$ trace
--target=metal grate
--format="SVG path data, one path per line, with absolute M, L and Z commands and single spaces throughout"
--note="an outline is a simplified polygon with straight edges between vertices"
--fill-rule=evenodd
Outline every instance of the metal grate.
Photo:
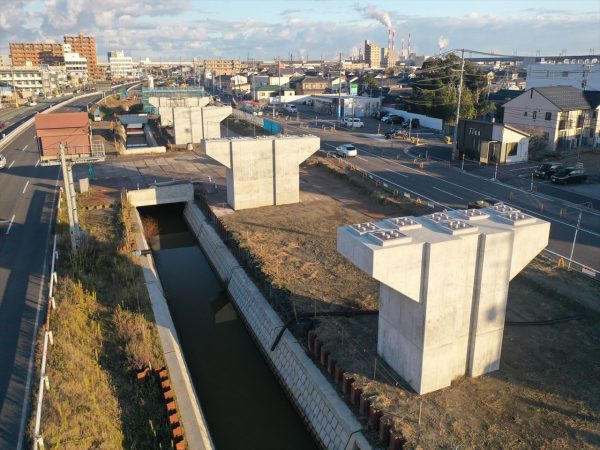
M 534 217 L 516 210 L 515 211 L 504 213 L 499 216 L 502 220 L 516 226 L 523 225 L 535 222 L 536 220 Z
M 510 212 L 519 211 L 519 210 L 510 206 L 506 205 L 502 203 L 500 203 L 489 207 L 490 209 L 500 213 L 506 213 Z
M 472 233 L 478 230 L 477 226 L 471 224 L 462 220 L 452 219 L 438 222 L 438 225 L 446 232 L 448 232 L 453 235 L 462 234 Z
M 440 212 L 435 213 L 431 214 L 424 216 L 435 223 L 439 223 L 444 221 L 453 220 L 448 214 Z

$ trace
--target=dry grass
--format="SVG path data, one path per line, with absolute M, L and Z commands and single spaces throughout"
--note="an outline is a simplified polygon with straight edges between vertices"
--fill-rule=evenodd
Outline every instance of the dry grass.
M 55 338 L 55 343 L 48 355 L 48 371 L 52 387 L 44 401 L 42 424 L 43 435 L 47 447 L 71 449 L 135 449 L 172 448 L 160 388 L 157 383 L 150 381 L 140 384 L 133 382 L 133 371 L 149 364 L 153 367 L 164 365 L 160 343 L 140 267 L 128 255 L 132 241 L 128 209 L 113 208 L 101 210 L 81 211 L 81 222 L 88 235 L 82 248 L 75 254 L 68 250 L 68 231 L 64 221 L 65 210 L 60 211 L 62 222 L 57 227 L 60 245 L 59 273 L 56 293 L 57 309 L 51 315 L 51 325 Z
M 408 442 L 404 448 L 596 448 L 600 446 L 600 349 L 600 318 L 590 305 L 598 308 L 599 286 L 553 267 L 552 263 L 537 258 L 510 285 L 507 320 L 516 321 L 541 320 L 583 314 L 582 320 L 545 327 L 505 327 L 500 371 L 481 377 L 457 379 L 450 388 L 420 396 L 407 387 L 406 383 L 377 356 L 377 315 L 348 318 L 321 318 L 316 321 L 319 338 L 341 365 L 352 373 L 374 404 L 385 410 L 385 417 Z M 361 180 L 332 166 L 329 160 L 301 169 L 301 200 L 299 204 L 240 211 L 221 218 L 242 247 L 247 249 L 274 283 L 290 290 L 292 300 L 300 311 L 323 311 L 342 308 L 376 309 L 378 301 L 378 284 L 343 259 L 336 251 L 336 228 L 342 225 L 393 216 L 422 214 L 428 210 L 407 203 L 381 201 L 384 194 L 363 185 Z M 371 433 L 370 438 L 378 445 L 376 436 Z

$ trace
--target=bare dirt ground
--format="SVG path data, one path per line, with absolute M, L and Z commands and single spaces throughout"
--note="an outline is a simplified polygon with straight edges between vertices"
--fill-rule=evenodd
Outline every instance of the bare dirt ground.
M 366 396 L 385 412 L 384 416 L 407 441 L 404 448 L 548 448 L 600 448 L 600 313 L 584 305 L 596 305 L 600 300 L 600 287 L 554 267 L 545 260 L 537 259 L 511 282 L 508 301 L 507 322 L 539 321 L 568 317 L 579 317 L 575 320 L 546 326 L 506 325 L 500 371 L 474 379 L 457 379 L 450 388 L 420 396 L 411 391 L 402 379 L 376 355 L 377 315 L 354 317 L 318 318 L 316 322 L 319 339 L 345 369 L 354 373 Z M 358 309 L 373 310 L 378 308 L 378 284 L 342 258 L 336 251 L 336 228 L 342 225 L 374 220 L 390 216 L 419 215 L 432 211 L 426 207 L 404 202 L 381 202 L 381 195 L 361 186 L 356 178 L 352 184 L 347 178 L 317 163 L 328 164 L 328 160 L 313 158 L 301 170 L 301 204 L 253 209 L 220 216 L 222 221 L 244 248 L 251 252 L 276 285 L 287 288 L 292 292 L 291 300 L 298 312 Z M 216 206 L 223 201 L 221 194 L 209 198 L 210 203 Z M 378 445 L 383 445 L 373 432 L 369 437 Z

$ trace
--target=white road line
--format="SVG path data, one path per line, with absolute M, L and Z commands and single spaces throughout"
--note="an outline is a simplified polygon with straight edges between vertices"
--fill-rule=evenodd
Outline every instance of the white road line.
M 22 150 L 23 151 L 24 151 L 28 148 L 28 144 L 24 146 Z
M 363 161 L 367 161 L 368 160 L 360 156 L 357 156 L 357 159 L 359 159 Z
M 431 187 L 436 190 L 446 194 L 452 197 L 462 200 L 464 200 L 465 199 L 461 197 L 446 191 L 433 186 Z
M 8 168 L 10 169 L 14 164 L 16 162 L 13 160 L 9 166 Z
M 35 167 L 39 167 L 38 166 L 40 162 L 39 158 L 36 162 Z
M 39 322 L 42 300 L 42 296 L 46 284 L 45 280 L 46 276 L 48 253 L 50 247 L 49 243 L 52 226 L 55 221 L 54 213 L 56 204 L 55 200 L 59 177 L 61 172 L 59 170 L 55 181 L 54 192 L 54 197 L 52 200 L 52 206 L 48 223 L 46 246 L 43 263 L 40 271 L 41 277 L 34 327 L 31 343 L 27 378 L 22 406 L 21 421 L 19 429 L 19 439 L 17 445 L 17 450 L 22 450 L 25 433 L 24 433 L 26 421 L 29 413 L 28 403 L 30 398 L 31 385 L 33 373 L 33 365 L 35 357 L 35 346 L 38 334 Z
M 395 171 L 386 168 L 385 171 L 390 172 L 403 177 L 406 178 L 408 178 L 408 175 Z
M 24 194 L 30 182 L 28 179 L 27 181 L 24 188 L 23 189 L 22 194 Z
M 15 216 L 13 213 L 13 216 L 12 216 L 8 227 L 5 234 L 8 235 L 10 231 L 13 224 L 14 218 L 15 220 Z
M 530 167 L 525 167 L 513 169 L 509 169 L 509 171 L 516 171 L 527 170 L 531 170 L 536 166 L 532 166 Z

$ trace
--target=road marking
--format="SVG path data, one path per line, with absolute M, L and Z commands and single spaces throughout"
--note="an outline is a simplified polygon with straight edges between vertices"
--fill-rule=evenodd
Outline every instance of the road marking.
M 40 162 L 39 158 L 36 162 L 35 167 L 39 167 L 38 166 Z
M 23 189 L 22 194 L 24 194 L 30 182 L 28 179 L 27 181 L 24 188 Z
M 54 213 L 56 204 L 55 200 L 59 177 L 61 172 L 59 170 L 55 181 L 54 192 L 54 197 L 52 200 L 52 206 L 48 223 L 46 246 L 43 263 L 40 271 L 41 277 L 34 327 L 31 342 L 29 363 L 26 383 L 22 406 L 21 421 L 19 429 L 19 439 L 17 445 L 17 450 L 22 450 L 23 446 L 24 434 L 26 419 L 29 413 L 28 403 L 30 399 L 31 384 L 33 372 L 33 365 L 35 357 L 35 345 L 37 340 L 39 324 L 39 320 L 41 309 L 43 291 L 46 285 L 45 280 L 46 276 L 48 253 L 50 247 L 49 243 L 52 226 L 55 221 Z
M 5 234 L 8 235 L 11 229 L 13 222 L 15 218 L 15 217 L 14 213 L 13 216 L 11 218 L 9 225 Z
M 525 167 L 513 169 L 509 169 L 509 171 L 516 171 L 527 170 L 531 170 L 536 166 L 532 166 L 530 167 Z
M 356 158 L 366 162 L 367 160 L 364 158 L 360 156 L 356 156 L 358 157 Z
M 406 178 L 408 178 L 408 175 L 395 171 L 386 168 L 385 171 L 390 172 L 403 177 Z
M 13 168 L 12 167 L 15 162 L 14 159 L 9 166 L 8 168 L 11 169 L 9 168 Z
M 22 151 L 24 151 L 28 148 L 28 144 L 26 145 L 22 148 Z
M 432 188 L 448 195 L 455 198 L 462 200 L 464 200 L 465 199 L 461 197 L 446 191 L 433 186 L 432 187 Z

